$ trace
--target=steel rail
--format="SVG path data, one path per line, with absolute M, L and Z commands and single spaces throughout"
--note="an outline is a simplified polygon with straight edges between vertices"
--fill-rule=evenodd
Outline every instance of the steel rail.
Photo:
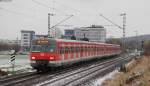
M 10 81 L 24 77 L 31 76 L 37 74 L 36 72 L 27 72 L 29 73 L 24 73 L 12 75 L 5 77 L 4 77 L 0 79 L 0 84 L 9 82 Z
M 79 72 L 81 70 L 86 68 L 90 66 L 90 67 L 99 63 L 99 66 L 110 62 L 118 59 L 120 59 L 123 57 L 117 57 L 119 58 L 114 58 L 101 61 L 101 60 L 95 62 L 95 63 L 93 62 L 89 64 L 81 64 L 80 68 L 78 65 L 66 68 L 62 70 L 59 70 L 55 71 L 45 74 L 41 74 L 33 73 L 33 76 L 31 72 L 31 74 L 23 74 L 19 76 L 19 75 L 11 77 L 10 75 L 10 77 L 2 78 L 0 80 L 0 85 L 5 86 L 7 86 L 14 85 L 12 86 L 17 85 L 23 85 L 21 84 L 25 85 L 23 84 L 28 85 L 34 85 L 38 84 L 37 85 L 41 82 L 45 82 L 47 80 L 51 80 L 55 78 L 58 78 L 58 76 L 65 76 L 64 74 L 72 73 L 73 72 L 77 70 Z
M 74 76 L 72 75 L 78 74 L 87 70 L 89 70 L 102 65 L 103 64 L 110 63 L 114 64 L 112 63 L 115 61 L 115 62 L 119 60 L 114 59 L 116 60 L 113 59 L 113 60 L 104 62 L 102 63 L 97 64 L 94 66 L 87 68 L 85 68 L 79 71 L 75 71 L 74 73 L 66 74 L 65 76 L 65 74 L 58 76 L 55 77 L 55 80 L 54 78 L 52 79 L 39 84 L 36 85 L 40 86 L 39 85 L 41 86 L 46 85 L 52 83 L 50 84 L 57 82 L 61 80 L 69 77 L 70 76 Z M 103 68 L 107 67 L 105 66 L 101 67 Z M 122 59 L 121 57 L 119 61 L 122 60 Z M 107 64 L 109 65 L 111 64 Z M 118 59 L 118 58 L 117 57 L 117 59 Z

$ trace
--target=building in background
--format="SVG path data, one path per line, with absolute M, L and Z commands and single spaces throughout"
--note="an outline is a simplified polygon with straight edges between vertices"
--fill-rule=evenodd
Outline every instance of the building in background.
M 15 45 L 20 45 L 21 44 L 21 40 L 15 39 L 17 40 L 0 40 L 1 45 L 2 44 Z
M 87 27 L 75 28 L 74 30 L 74 34 L 77 40 L 80 40 L 84 38 L 84 37 L 89 39 L 89 41 L 94 42 L 105 42 L 106 40 L 106 30 L 103 26 L 97 25 L 93 25 L 89 27 Z
M 50 29 L 50 36 L 54 38 L 61 38 L 63 34 L 62 33 L 62 32 L 59 27 L 56 27 L 56 26 Z
M 31 42 L 33 38 L 34 40 L 35 35 L 35 32 L 33 31 L 25 30 L 21 30 L 21 51 L 29 51 L 31 46 Z
M 49 36 L 47 35 L 36 35 L 35 34 L 34 39 L 44 38 L 47 38 Z
M 74 33 L 74 29 L 66 29 L 64 33 L 64 38 L 67 39 L 71 39 L 71 37 L 75 35 Z

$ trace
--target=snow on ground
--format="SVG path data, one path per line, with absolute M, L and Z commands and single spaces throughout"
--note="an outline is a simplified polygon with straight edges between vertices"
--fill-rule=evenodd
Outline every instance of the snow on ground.
M 21 72 L 32 71 L 32 69 L 30 65 L 30 61 L 29 60 L 28 55 L 16 55 L 15 58 L 15 69 L 14 70 L 18 72 Z M 0 55 L 0 69 L 2 70 L 11 72 L 12 70 L 12 65 L 10 59 L 11 61 L 10 57 L 12 56 L 8 55 Z
M 95 80 L 94 82 L 94 86 L 101 86 L 102 84 L 105 80 L 113 78 L 116 73 L 118 73 L 118 70 L 113 70 L 115 71 L 111 72 L 108 74 Z

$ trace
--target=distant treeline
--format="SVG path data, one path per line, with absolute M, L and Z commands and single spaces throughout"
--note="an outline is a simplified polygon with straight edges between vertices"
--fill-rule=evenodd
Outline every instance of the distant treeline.
M 19 45 L 15 44 L 8 44 L 0 43 L 0 51 L 5 51 L 14 49 L 13 50 L 19 51 L 20 47 Z
M 132 41 L 126 41 L 125 44 L 125 48 L 131 50 L 136 50 L 134 49 L 140 50 L 144 50 L 145 55 L 150 55 L 150 40 L 140 41 L 134 40 L 130 40 Z M 107 39 L 106 43 L 117 44 L 121 45 L 122 47 L 122 41 L 120 39 L 114 38 L 109 38 L 111 39 Z
M 150 55 L 150 41 L 146 41 L 144 44 L 144 54 L 146 55 Z

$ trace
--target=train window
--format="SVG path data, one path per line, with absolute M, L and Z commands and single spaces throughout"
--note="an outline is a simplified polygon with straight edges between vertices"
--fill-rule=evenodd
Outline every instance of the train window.
M 72 48 L 72 53 L 76 52 L 75 51 L 75 48 L 73 46 Z
M 59 49 L 59 53 L 61 54 L 61 46 Z
M 87 49 L 89 48 L 85 47 L 85 52 L 89 50 Z
M 76 52 L 78 52 L 78 47 L 76 47 Z
M 83 52 L 83 47 L 81 47 L 81 52 Z
M 71 53 L 71 47 L 68 48 L 68 53 Z
M 87 51 L 87 47 L 85 47 L 85 53 Z
M 64 46 L 63 51 L 64 55 L 66 52 L 66 48 Z
M 70 47 L 68 47 L 68 53 L 70 53 Z
M 66 52 L 66 47 L 64 47 L 64 55 Z
M 77 47 L 77 52 L 79 52 L 79 47 Z
M 59 49 L 59 53 L 61 54 L 61 46 Z
M 65 49 L 65 53 L 68 53 L 68 48 L 66 47 Z
M 81 50 L 80 46 L 79 48 L 78 46 L 78 52 L 82 51 Z
M 74 47 L 71 47 L 71 50 L 73 54 L 74 52 Z
M 60 54 L 63 54 L 63 47 L 61 47 L 60 50 Z
M 70 47 L 68 47 L 68 53 L 70 53 Z
M 62 54 L 66 53 L 65 52 L 65 50 L 63 46 L 62 48 Z

